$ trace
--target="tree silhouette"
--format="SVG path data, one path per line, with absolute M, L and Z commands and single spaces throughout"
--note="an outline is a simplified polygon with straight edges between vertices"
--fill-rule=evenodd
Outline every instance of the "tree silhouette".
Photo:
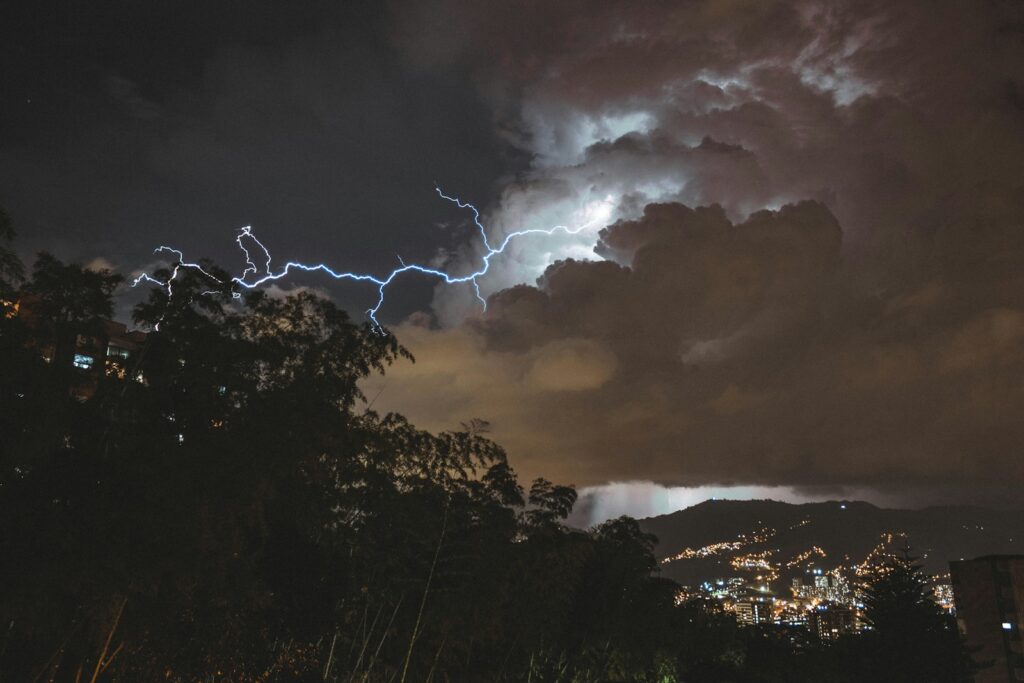
M 858 666 L 864 675 L 896 683 L 918 681 L 971 681 L 974 667 L 951 618 L 942 613 L 935 601 L 920 567 L 910 558 L 893 557 L 879 565 L 864 589 L 864 617 L 870 630 L 858 643 Z
M 112 315 L 111 295 L 121 281 L 122 277 L 105 270 L 90 270 L 76 264 L 65 264 L 46 252 L 39 254 L 32 271 L 31 277 L 22 290 L 35 325 L 35 336 L 38 343 L 53 346 L 52 361 L 55 368 L 67 369 L 75 352 L 77 338 L 102 334 L 102 320 Z
M 557 525 L 560 521 L 566 519 L 570 513 L 577 499 L 577 493 L 573 487 L 556 485 L 543 478 L 533 480 L 528 497 L 528 501 L 532 507 L 525 514 L 525 518 L 528 524 L 537 527 Z
M 15 236 L 15 231 L 8 215 L 2 206 L 0 206 L 0 318 L 6 313 L 8 307 L 12 304 L 18 287 L 24 277 L 24 266 L 11 246 Z
M 918 569 L 907 563 L 879 576 L 867 591 L 871 635 L 826 649 L 771 632 L 738 629 L 734 618 L 712 604 L 675 604 L 676 585 L 657 576 L 653 537 L 626 516 L 584 531 L 563 526 L 578 496 L 574 488 L 537 478 L 525 496 L 502 448 L 487 438 L 487 424 L 473 420 L 456 431 L 431 434 L 399 415 L 374 413 L 360 390 L 360 380 L 411 357 L 393 336 L 356 322 L 329 301 L 304 293 L 276 299 L 257 292 L 235 298 L 215 264 L 177 271 L 172 294 L 156 287 L 133 314 L 150 332 L 123 378 L 99 376 L 94 392 L 81 401 L 66 390 L 71 348 L 107 315 L 118 278 L 41 255 L 21 293 L 33 315 L 5 318 L 0 337 L 0 475 L 0 681 L 330 681 L 751 681 L 952 680 L 965 662 L 954 632 L 930 604 Z M 39 351 L 48 346 L 63 349 L 44 362 Z

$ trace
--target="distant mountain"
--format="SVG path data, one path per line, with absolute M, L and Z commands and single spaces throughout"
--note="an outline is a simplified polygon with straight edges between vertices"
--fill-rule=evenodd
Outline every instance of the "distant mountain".
M 929 574 L 945 574 L 950 560 L 990 554 L 1024 554 L 1024 516 L 1022 512 L 958 506 L 925 508 L 920 510 L 882 509 L 866 502 L 835 501 L 797 505 L 768 500 L 735 501 L 711 500 L 674 513 L 640 520 L 642 529 L 659 537 L 656 553 L 660 561 L 676 557 L 662 564 L 662 574 L 688 586 L 717 578 L 772 573 L 781 588 L 811 568 L 831 569 L 841 565 L 849 567 L 863 562 L 881 543 L 898 552 L 908 545 L 910 554 L 917 557 Z

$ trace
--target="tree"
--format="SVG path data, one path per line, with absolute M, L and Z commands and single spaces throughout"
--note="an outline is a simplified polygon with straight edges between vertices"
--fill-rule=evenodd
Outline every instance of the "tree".
M 15 233 L 10 220 L 4 209 L 0 206 L 0 375 L 4 380 L 0 385 L 0 434 L 5 435 L 0 440 L 0 488 L 6 479 L 10 477 L 15 466 L 13 453 L 17 450 L 19 427 L 25 412 L 25 389 L 30 377 L 36 375 L 36 366 L 42 363 L 37 354 L 28 351 L 29 341 L 26 329 L 18 317 L 18 307 L 19 290 L 24 277 L 24 267 L 11 246 Z
M 305 294 L 280 300 L 257 294 L 236 300 L 195 269 L 178 269 L 172 295 L 157 287 L 135 315 L 152 330 L 129 375 L 144 382 L 103 378 L 90 400 L 69 403 L 72 416 L 55 432 L 68 438 L 32 446 L 36 463 L 8 481 L 0 501 L 0 542 L 6 553 L 0 565 L 0 622 L 14 624 L 0 669 L 34 676 L 45 661 L 56 680 L 96 661 L 117 613 L 119 661 L 108 673 L 138 679 L 173 676 L 191 680 L 217 673 L 241 679 L 331 669 L 338 675 L 389 676 L 404 668 L 419 681 L 430 671 L 488 671 L 501 649 L 502 615 L 493 605 L 509 581 L 523 495 L 500 447 L 484 437 L 484 424 L 474 422 L 462 431 L 435 435 L 417 429 L 398 415 L 379 416 L 363 408 L 359 380 L 407 354 L 392 336 L 353 321 L 329 302 Z M 109 309 L 109 302 L 61 289 L 59 270 L 74 280 L 75 268 L 44 261 L 34 291 L 47 296 L 45 314 L 66 323 Z M 42 418 L 53 411 L 34 381 L 21 398 L 22 421 L 8 425 L 31 434 L 50 433 Z M 31 371 L 34 380 L 54 371 L 53 364 L 40 364 Z M 222 277 L 210 263 L 203 270 Z
M 102 320 L 112 314 L 111 294 L 124 278 L 107 270 L 89 270 L 77 264 L 65 264 L 44 251 L 38 255 L 31 277 L 22 290 L 23 305 L 28 306 L 34 323 L 34 335 L 40 344 L 53 346 L 52 363 L 57 368 L 70 368 L 78 336 L 93 336 L 100 333 Z
M 934 600 L 920 567 L 909 558 L 894 557 L 879 565 L 867 583 L 864 592 L 865 620 L 870 630 L 859 641 L 853 651 L 857 667 L 867 679 L 891 681 L 895 683 L 923 681 L 950 682 L 970 681 L 975 668 L 951 618 L 942 613 Z
M 20 262 L 0 245 L 0 286 L 12 288 L 10 295 L 19 304 L 16 316 L 8 305 L 0 321 L 0 373 L 5 380 L 0 387 L 0 429 L 5 437 L 0 440 L 0 485 L 19 472 L 24 473 L 61 444 L 69 444 L 73 422 L 82 418 L 82 408 L 72 399 L 70 388 L 80 381 L 71 362 L 81 339 L 89 339 L 102 333 L 102 321 L 112 311 L 111 294 L 122 278 L 107 271 L 92 271 L 75 264 L 65 264 L 48 254 L 40 254 L 34 265 L 31 278 L 19 287 L 12 287 L 21 277 Z M 0 212 L 0 237 L 13 235 L 5 216 Z
M 798 680 L 944 680 L 962 664 L 955 634 L 927 599 L 918 569 L 901 566 L 879 577 L 868 592 L 872 635 L 811 654 L 776 634 L 737 629 L 734 618 L 714 605 L 675 605 L 676 585 L 656 575 L 655 539 L 627 516 L 584 531 L 563 525 L 578 497 L 574 488 L 537 478 L 525 496 L 503 449 L 487 437 L 487 423 L 475 420 L 452 432 L 427 433 L 399 415 L 373 413 L 359 388 L 362 379 L 410 356 L 392 335 L 353 320 L 329 301 L 305 294 L 275 299 L 260 293 L 234 297 L 227 275 L 211 264 L 173 271 L 173 295 L 159 287 L 135 310 L 136 321 L 152 329 L 125 378 L 102 376 L 89 399 L 74 400 L 58 381 L 65 368 L 39 360 L 38 345 L 69 344 L 110 312 L 115 276 L 41 257 L 25 290 L 35 297 L 36 328 L 16 317 L 3 339 L 17 361 L 0 357 L 0 620 L 0 672 L 10 680 L 87 681 L 94 670 L 102 683 L 131 680 L 386 681 L 492 680 L 501 681 L 791 681 L 810 664 L 814 672 Z
M 30 364 L 31 360 L 25 352 L 26 340 L 23 327 L 17 319 L 17 309 L 20 286 L 24 279 L 24 267 L 12 246 L 15 234 L 11 221 L 4 209 L 0 205 L 0 369 L 6 377 L 14 378 L 19 374 L 23 376 L 26 364 Z M 23 383 L 16 380 L 9 382 L 4 388 L 10 390 Z M 10 398 L 0 394 L 0 402 Z M 3 409 L 11 406 L 0 405 Z
M 528 501 L 532 507 L 525 512 L 525 520 L 528 525 L 535 527 L 557 527 L 560 522 L 568 517 L 577 499 L 577 493 L 574 487 L 568 486 L 556 485 L 543 478 L 538 478 L 533 481 L 529 492 Z
M 15 298 L 18 286 L 24 278 L 24 267 L 11 245 L 15 237 L 15 232 L 11 221 L 4 208 L 0 205 L 0 318 L 1 320 Z

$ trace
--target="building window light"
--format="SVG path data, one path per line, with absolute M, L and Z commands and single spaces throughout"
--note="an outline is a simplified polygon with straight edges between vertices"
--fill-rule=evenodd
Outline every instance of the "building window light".
M 1010 622 L 1002 622 L 1001 626 L 1003 630 L 1007 631 L 1011 631 L 1013 628 L 1013 624 Z
M 85 370 L 88 370 L 92 368 L 95 359 L 91 356 L 83 354 L 75 354 L 74 356 L 73 363 L 74 367 Z
M 130 353 L 128 349 L 110 345 L 112 346 L 108 346 L 107 352 L 107 356 L 117 358 L 126 359 L 129 357 Z

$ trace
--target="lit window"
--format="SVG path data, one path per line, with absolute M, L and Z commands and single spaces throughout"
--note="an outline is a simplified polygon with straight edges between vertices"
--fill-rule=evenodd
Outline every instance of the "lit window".
M 128 349 L 121 347 L 110 345 L 107 350 L 107 356 L 117 358 L 126 359 L 129 357 L 130 353 Z
M 1010 622 L 1002 622 L 1002 629 L 1008 631 L 1012 630 L 1013 626 L 1014 625 Z
M 85 370 L 88 370 L 92 368 L 95 359 L 91 356 L 82 354 L 75 354 L 73 362 L 74 367 Z

